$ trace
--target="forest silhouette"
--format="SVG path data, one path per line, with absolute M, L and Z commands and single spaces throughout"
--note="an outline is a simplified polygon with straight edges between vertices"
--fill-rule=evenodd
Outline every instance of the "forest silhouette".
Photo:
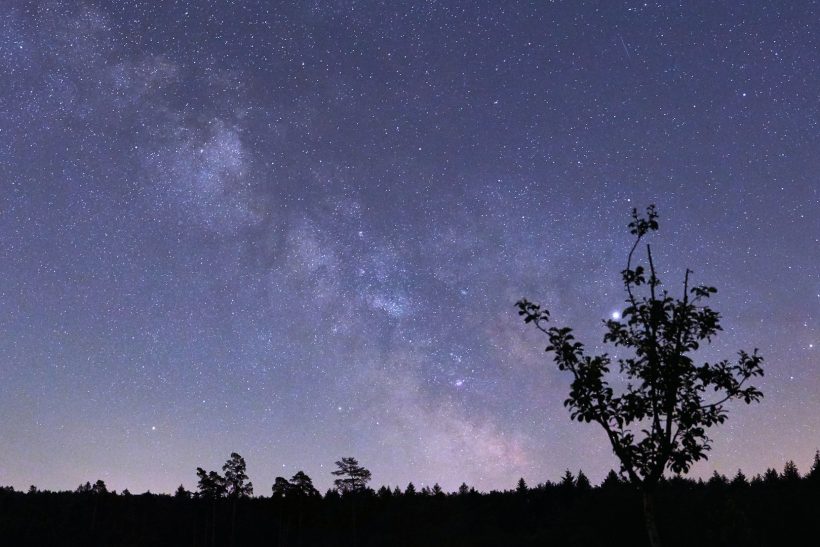
M 0 489 L 0 540 L 3 545 L 77 545 L 116 546 L 157 545 L 201 546 L 234 545 L 299 546 L 421 546 L 648 545 L 639 492 L 612 471 L 600 485 L 593 486 L 582 472 L 567 471 L 559 480 L 530 486 L 522 479 L 506 491 L 479 492 L 465 484 L 452 494 L 430 486 L 383 487 L 345 490 L 331 489 L 321 496 L 303 471 L 290 479 L 276 478 L 269 495 L 252 496 L 238 492 L 178 489 L 175 494 L 109 492 L 103 481 L 82 484 L 75 491 L 51 492 L 31 487 L 27 493 L 7 487 Z M 820 533 L 820 454 L 816 453 L 810 470 L 801 476 L 794 462 L 788 461 L 781 472 L 772 469 L 748 479 L 740 470 L 731 478 L 716 473 L 706 481 L 679 477 L 661 478 L 657 486 L 658 506 L 657 520 L 667 546 L 737 546 L 814 545 Z

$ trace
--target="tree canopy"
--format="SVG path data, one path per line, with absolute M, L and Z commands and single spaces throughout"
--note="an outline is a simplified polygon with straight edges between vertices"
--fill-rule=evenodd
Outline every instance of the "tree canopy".
M 365 490 L 371 478 L 371 472 L 359 464 L 355 457 L 344 457 L 335 463 L 338 469 L 331 473 L 339 478 L 334 480 L 334 484 L 337 490 L 341 493 L 347 493 L 360 492 Z
M 762 398 L 761 390 L 746 384 L 749 379 L 763 374 L 761 356 L 756 352 L 740 351 L 736 361 L 725 360 L 697 365 L 691 354 L 713 339 L 720 330 L 719 315 L 704 303 L 717 289 L 704 285 L 690 286 L 691 269 L 685 271 L 681 296 L 677 298 L 661 287 L 650 246 L 646 245 L 648 267 L 633 264 L 634 253 L 643 239 L 658 228 L 655 206 L 650 206 L 644 218 L 633 209 L 629 229 L 635 239 L 621 275 L 627 297 L 620 319 L 606 319 L 603 342 L 632 351 L 632 356 L 613 358 L 607 353 L 592 356 L 575 337 L 571 327 L 547 327 L 550 317 L 548 310 L 525 299 L 516 302 L 520 315 L 549 337 L 547 351 L 552 352 L 559 370 L 571 372 L 572 380 L 569 397 L 564 401 L 574 420 L 597 423 L 603 427 L 626 475 L 635 483 L 656 483 L 666 469 L 676 473 L 688 471 L 693 463 L 704 458 L 711 447 L 707 429 L 727 419 L 726 403 L 736 398 L 750 404 Z M 614 361 L 620 374 L 629 384 L 617 395 L 608 378 Z
M 224 476 L 215 471 L 207 472 L 199 466 L 196 470 L 199 492 L 202 497 L 216 499 L 225 497 L 236 498 L 250 497 L 253 493 L 253 487 L 246 472 L 246 462 L 242 456 L 234 452 L 222 467 Z

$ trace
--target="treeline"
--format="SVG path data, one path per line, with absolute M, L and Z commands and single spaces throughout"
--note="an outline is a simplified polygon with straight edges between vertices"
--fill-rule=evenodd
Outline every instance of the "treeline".
M 241 456 L 233 454 L 220 473 L 198 469 L 199 491 L 191 493 L 181 486 L 174 495 L 110 493 L 103 481 L 85 483 L 72 492 L 41 491 L 32 486 L 26 493 L 7 487 L 0 489 L 0 545 L 103 545 L 110 546 L 153 545 L 382 546 L 647 545 L 638 492 L 612 471 L 599 486 L 593 486 L 582 472 L 566 472 L 559 481 L 528 486 L 522 478 L 512 490 L 481 493 L 465 484 L 451 494 L 436 486 L 417 488 L 412 483 L 403 488 L 383 486 L 375 490 L 366 486 L 371 474 L 350 457 L 337 462 L 335 488 L 321 495 L 303 471 L 288 479 L 276 477 L 269 496 L 253 496 Z M 731 546 L 808 545 L 807 540 L 820 538 L 820 452 L 809 472 L 802 476 L 793 462 L 788 462 L 781 472 L 772 469 L 748 479 L 740 470 L 731 478 L 716 473 L 706 481 L 676 477 L 663 480 L 659 490 L 659 526 L 666 546 L 700 545 Z

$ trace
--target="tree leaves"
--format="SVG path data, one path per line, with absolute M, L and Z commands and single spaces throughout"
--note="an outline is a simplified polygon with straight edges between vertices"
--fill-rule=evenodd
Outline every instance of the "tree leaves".
M 658 215 L 654 204 L 647 207 L 646 212 L 647 216 L 645 218 L 638 215 L 637 209 L 633 207 L 631 214 L 632 220 L 628 225 L 631 234 L 636 235 L 639 239 L 650 231 L 656 231 L 659 226 L 657 221 Z

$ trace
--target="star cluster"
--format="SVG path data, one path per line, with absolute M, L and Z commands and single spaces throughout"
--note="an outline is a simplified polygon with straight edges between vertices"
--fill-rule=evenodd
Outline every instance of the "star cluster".
M 704 359 L 759 347 L 767 361 L 763 404 L 733 409 L 729 423 L 716 433 L 713 454 L 695 473 L 757 473 L 791 458 L 807 467 L 820 439 L 820 180 L 820 57 L 817 1 L 733 2 L 720 5 L 671 2 L 334 2 L 200 1 L 43 2 L 13 0 L 0 7 L 0 397 L 0 484 L 60 489 L 100 477 L 115 489 L 171 491 L 180 483 L 195 486 L 195 467 L 217 468 L 233 450 L 247 458 L 249 475 L 259 487 L 303 468 L 324 489 L 334 460 L 351 454 L 372 470 L 376 484 L 471 484 L 480 489 L 511 488 L 520 475 L 533 485 L 580 466 L 596 482 L 616 463 L 601 432 L 570 421 L 562 404 L 569 382 L 542 353 L 546 342 L 521 324 L 512 305 L 522 295 L 541 302 L 593 347 L 602 340 L 601 318 L 617 318 L 624 301 L 618 278 L 630 241 L 625 227 L 630 209 L 656 203 L 662 216 L 655 249 L 666 285 L 674 289 L 689 266 L 699 282 L 716 285 L 725 331 Z

